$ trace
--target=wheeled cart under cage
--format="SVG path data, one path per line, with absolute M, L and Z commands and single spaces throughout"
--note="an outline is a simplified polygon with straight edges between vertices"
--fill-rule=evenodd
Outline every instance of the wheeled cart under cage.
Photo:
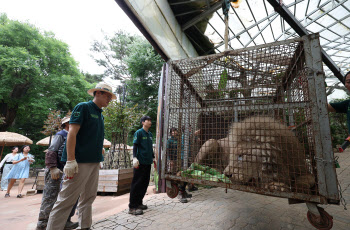
M 332 217 L 316 204 L 339 204 L 339 197 L 330 130 L 325 89 L 325 78 L 322 64 L 321 51 L 318 33 L 299 38 L 236 50 L 213 55 L 168 62 L 165 69 L 160 89 L 160 104 L 158 118 L 158 130 L 157 141 L 161 155 L 160 175 L 166 182 L 166 189 L 169 197 L 175 197 L 178 192 L 177 183 L 184 182 L 228 188 L 265 195 L 288 198 L 290 204 L 305 202 L 308 208 L 307 218 L 315 228 L 330 229 L 333 224 Z

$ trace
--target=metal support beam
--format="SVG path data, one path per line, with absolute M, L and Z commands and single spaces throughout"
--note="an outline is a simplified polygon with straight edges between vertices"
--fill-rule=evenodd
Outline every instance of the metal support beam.
M 194 94 L 195 97 L 198 102 L 201 106 L 202 107 L 206 107 L 206 104 L 199 94 L 196 92 L 195 88 L 188 79 L 191 76 L 199 71 L 200 71 L 201 68 L 199 68 L 195 70 L 192 69 L 192 70 L 185 74 L 183 74 L 181 70 L 176 64 L 172 64 L 171 66 L 172 68 L 178 75 L 184 83 L 185 84 L 186 84 L 191 93 Z
M 331 137 L 329 120 L 327 108 L 327 99 L 325 93 L 325 78 L 322 69 L 322 58 L 320 54 L 319 34 L 313 34 L 308 36 L 303 37 L 304 41 L 304 45 L 305 63 L 308 68 L 307 74 L 308 78 L 309 96 L 312 104 L 316 105 L 311 108 L 313 127 L 314 131 L 316 156 L 315 157 L 318 177 L 318 183 L 319 193 L 328 199 L 337 200 L 339 201 L 339 197 L 334 160 Z
M 163 138 L 163 133 L 164 115 L 163 117 L 164 112 L 164 108 L 165 88 L 165 81 L 167 74 L 167 64 L 163 64 L 162 73 L 160 77 L 158 93 L 158 106 L 157 113 L 156 134 L 156 147 L 155 151 L 156 165 L 157 165 L 156 169 L 159 175 L 163 174 L 162 173 L 162 167 L 163 161 L 166 162 L 165 158 L 162 158 L 162 154 Z M 158 191 L 165 192 L 165 187 L 162 182 L 166 182 L 159 179 L 158 182 Z
M 198 53 L 186 35 L 181 29 L 180 25 L 177 21 L 167 1 L 161 0 L 145 0 L 141 1 L 137 0 L 115 0 L 118 4 L 135 24 L 139 29 L 151 43 L 154 48 L 156 48 L 157 52 L 161 54 L 164 60 L 177 60 L 192 57 L 197 57 Z
M 236 34 L 234 34 L 232 30 L 230 28 L 230 32 L 235 35 L 234 36 L 230 37 L 228 41 L 230 42 L 231 40 L 236 39 L 242 44 L 242 47 L 245 47 L 239 39 L 240 35 L 244 34 L 245 33 L 251 29 L 264 22 L 267 20 L 269 20 L 274 17 L 274 19 L 276 18 L 275 15 L 279 15 L 277 14 L 279 13 L 275 12 L 268 15 L 264 18 L 253 24 L 249 26 L 245 29 L 241 31 Z M 223 45 L 224 45 L 224 41 L 223 41 L 217 45 L 212 49 L 206 52 L 206 54 L 210 53 L 211 50 L 217 49 Z M 296 1 L 288 5 L 287 7 L 290 7 L 299 3 L 305 0 L 296 0 Z M 223 22 L 223 19 L 219 16 L 222 20 Z
M 311 24 L 315 22 L 322 17 L 328 15 L 328 13 L 335 9 L 336 8 L 332 8 L 325 12 L 322 12 L 322 14 L 317 16 L 316 18 L 312 19 L 310 19 L 312 15 L 320 11 L 320 9 L 328 4 L 330 4 L 332 0 L 329 0 L 321 5 L 320 8 L 318 8 L 314 10 L 307 15 L 306 15 L 304 19 L 298 21 L 301 23 L 305 18 L 309 18 L 311 21 L 307 23 L 307 24 L 303 26 L 305 28 Z M 293 28 L 289 28 L 283 32 L 275 41 L 276 41 L 283 36 L 284 33 L 288 32 L 288 31 Z M 290 37 L 295 35 L 295 33 L 291 33 L 286 39 L 288 39 Z M 335 6 L 337 7 L 341 5 L 342 4 L 339 4 Z M 343 0 L 344 3 L 347 0 Z M 319 33 L 321 33 L 320 31 Z
M 249 1 L 246 1 L 248 7 L 253 18 L 255 22 L 256 24 L 257 22 L 257 21 L 255 17 L 251 7 L 250 6 Z M 265 44 L 267 43 L 263 35 L 261 33 L 261 36 Z M 261 30 L 258 24 L 257 26 L 258 30 L 260 31 Z
M 169 106 L 170 97 L 170 93 L 168 92 L 170 89 L 170 85 L 171 81 L 169 73 L 170 72 L 169 65 L 170 64 L 166 64 L 165 81 L 164 97 L 163 112 L 164 116 L 163 123 L 163 138 L 167 136 L 168 131 L 169 119 L 169 112 L 170 104 Z M 163 141 L 162 143 L 163 147 L 161 151 L 161 160 L 162 158 L 161 165 L 161 172 L 160 177 L 161 179 L 165 179 L 166 161 L 166 149 L 167 141 Z
M 161 57 L 162 57 L 164 61 L 168 61 L 169 59 L 169 57 L 165 54 L 161 48 L 155 40 L 151 35 L 144 27 L 141 22 L 135 15 L 127 4 L 122 0 L 114 0 L 125 13 L 140 31 L 150 43 Z
M 196 13 L 201 11 L 203 10 L 199 9 L 197 10 L 193 10 L 181 13 L 175 15 L 175 17 L 183 16 L 186 15 Z
M 196 24 L 204 18 L 211 14 L 215 12 L 222 7 L 222 4 L 223 0 L 220 1 L 216 3 L 211 7 L 210 8 L 199 15 L 195 17 L 191 20 L 187 22 L 182 26 L 182 30 L 184 31 L 190 27 Z
M 259 32 L 252 37 L 250 41 L 248 41 L 244 47 L 248 47 L 249 44 L 253 41 L 254 41 L 254 39 L 260 35 L 262 36 L 262 33 L 266 28 L 267 27 L 270 25 L 271 25 L 271 24 L 275 19 L 276 18 L 279 16 L 277 15 L 271 19 L 266 25 L 265 24 L 261 30 L 259 27 Z
M 324 37 L 320 36 L 322 38 L 328 41 L 327 43 L 321 45 L 323 46 L 327 46 L 332 43 L 334 43 L 338 40 L 342 38 L 340 37 L 338 37 L 332 40 L 326 39 Z M 347 33 L 343 35 L 346 37 L 349 35 L 350 35 L 350 32 Z M 338 44 L 334 46 L 328 49 L 332 49 L 338 46 Z
M 191 1 L 185 1 L 177 2 L 169 3 L 170 6 L 175 5 L 183 5 L 188 4 L 194 2 L 200 2 L 209 1 L 207 0 L 197 0 L 193 1 L 189 2 Z
M 279 13 L 290 26 L 297 32 L 299 36 L 309 35 L 308 31 L 303 27 L 303 26 L 294 16 L 288 9 L 285 5 L 280 5 L 279 1 L 275 0 L 267 0 L 273 7 L 275 11 Z M 322 60 L 338 79 L 344 84 L 344 75 L 341 70 L 322 48 L 321 50 L 322 56 Z

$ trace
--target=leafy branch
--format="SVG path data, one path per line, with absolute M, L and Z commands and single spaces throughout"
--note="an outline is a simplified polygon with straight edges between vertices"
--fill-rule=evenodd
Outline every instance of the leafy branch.
M 144 113 L 138 109 L 138 105 L 128 106 L 124 105 L 116 100 L 114 100 L 105 108 L 103 112 L 105 129 L 107 136 L 112 142 L 112 151 L 110 151 L 108 158 L 112 159 L 107 162 L 107 168 L 111 168 L 120 167 L 120 162 L 118 161 L 122 158 L 120 157 L 121 149 L 118 150 L 117 164 L 115 166 L 115 157 L 114 157 L 116 145 L 124 146 L 124 152 L 123 150 L 124 158 L 124 167 L 126 168 L 130 167 L 130 160 L 127 151 L 125 151 L 125 147 L 127 144 L 127 139 L 128 135 L 133 128 L 138 124 L 139 119 Z
M 47 136 L 51 135 L 59 130 L 60 130 L 61 123 L 64 116 L 61 116 L 61 112 L 60 110 L 56 111 L 57 110 L 52 110 L 48 115 L 47 119 L 44 122 L 43 131 L 40 132 Z M 71 115 L 71 111 L 69 110 L 66 115 L 68 117 L 72 116 Z

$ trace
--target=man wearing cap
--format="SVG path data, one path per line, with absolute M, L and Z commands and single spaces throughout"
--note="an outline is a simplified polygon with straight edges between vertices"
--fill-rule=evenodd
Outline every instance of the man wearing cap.
M 143 214 L 143 210 L 146 210 L 148 206 L 144 205 L 142 201 L 146 193 L 150 178 L 151 165 L 154 160 L 153 146 L 152 139 L 153 138 L 152 134 L 149 130 L 152 124 L 150 116 L 143 116 L 141 119 L 141 123 L 143 127 L 135 132 L 133 142 L 133 178 L 131 186 L 130 194 L 129 209 L 129 214 L 135 215 L 139 215 Z
M 57 199 L 58 194 L 60 190 L 60 186 L 62 179 L 62 171 L 64 166 L 64 162 L 61 162 L 62 153 L 69 129 L 69 117 L 64 117 L 61 122 L 61 126 L 62 130 L 56 133 L 52 140 L 47 152 L 46 151 L 45 160 L 46 167 L 45 174 L 45 183 L 41 205 L 37 225 L 37 230 L 42 230 L 46 229 L 47 224 L 49 217 L 51 211 L 53 206 Z M 65 225 L 65 229 L 74 229 L 78 227 L 78 222 L 73 223 L 70 219 L 74 215 L 75 211 L 75 206 L 74 206 Z
M 108 106 L 109 102 L 117 97 L 112 92 L 112 87 L 105 83 L 98 83 L 95 88 L 88 90 L 88 94 L 94 97 L 92 101 L 79 103 L 73 110 L 70 120 L 70 126 L 66 144 L 63 151 L 62 160 L 67 162 L 64 168 L 65 177 L 63 182 L 62 189 L 59 194 L 56 202 L 50 214 L 47 230 L 60 230 L 64 229 L 65 221 L 68 217 L 71 210 L 78 197 L 80 196 L 78 204 L 79 220 L 80 229 L 90 229 L 92 222 L 92 204 L 96 197 L 97 191 L 100 163 L 103 159 L 102 152 L 104 136 L 104 121 L 102 113 L 102 108 Z

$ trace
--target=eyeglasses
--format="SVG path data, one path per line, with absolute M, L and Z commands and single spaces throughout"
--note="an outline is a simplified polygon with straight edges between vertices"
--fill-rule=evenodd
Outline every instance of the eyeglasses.
M 106 95 L 109 100 L 112 100 L 112 95 L 103 91 L 100 91 L 101 95 Z

